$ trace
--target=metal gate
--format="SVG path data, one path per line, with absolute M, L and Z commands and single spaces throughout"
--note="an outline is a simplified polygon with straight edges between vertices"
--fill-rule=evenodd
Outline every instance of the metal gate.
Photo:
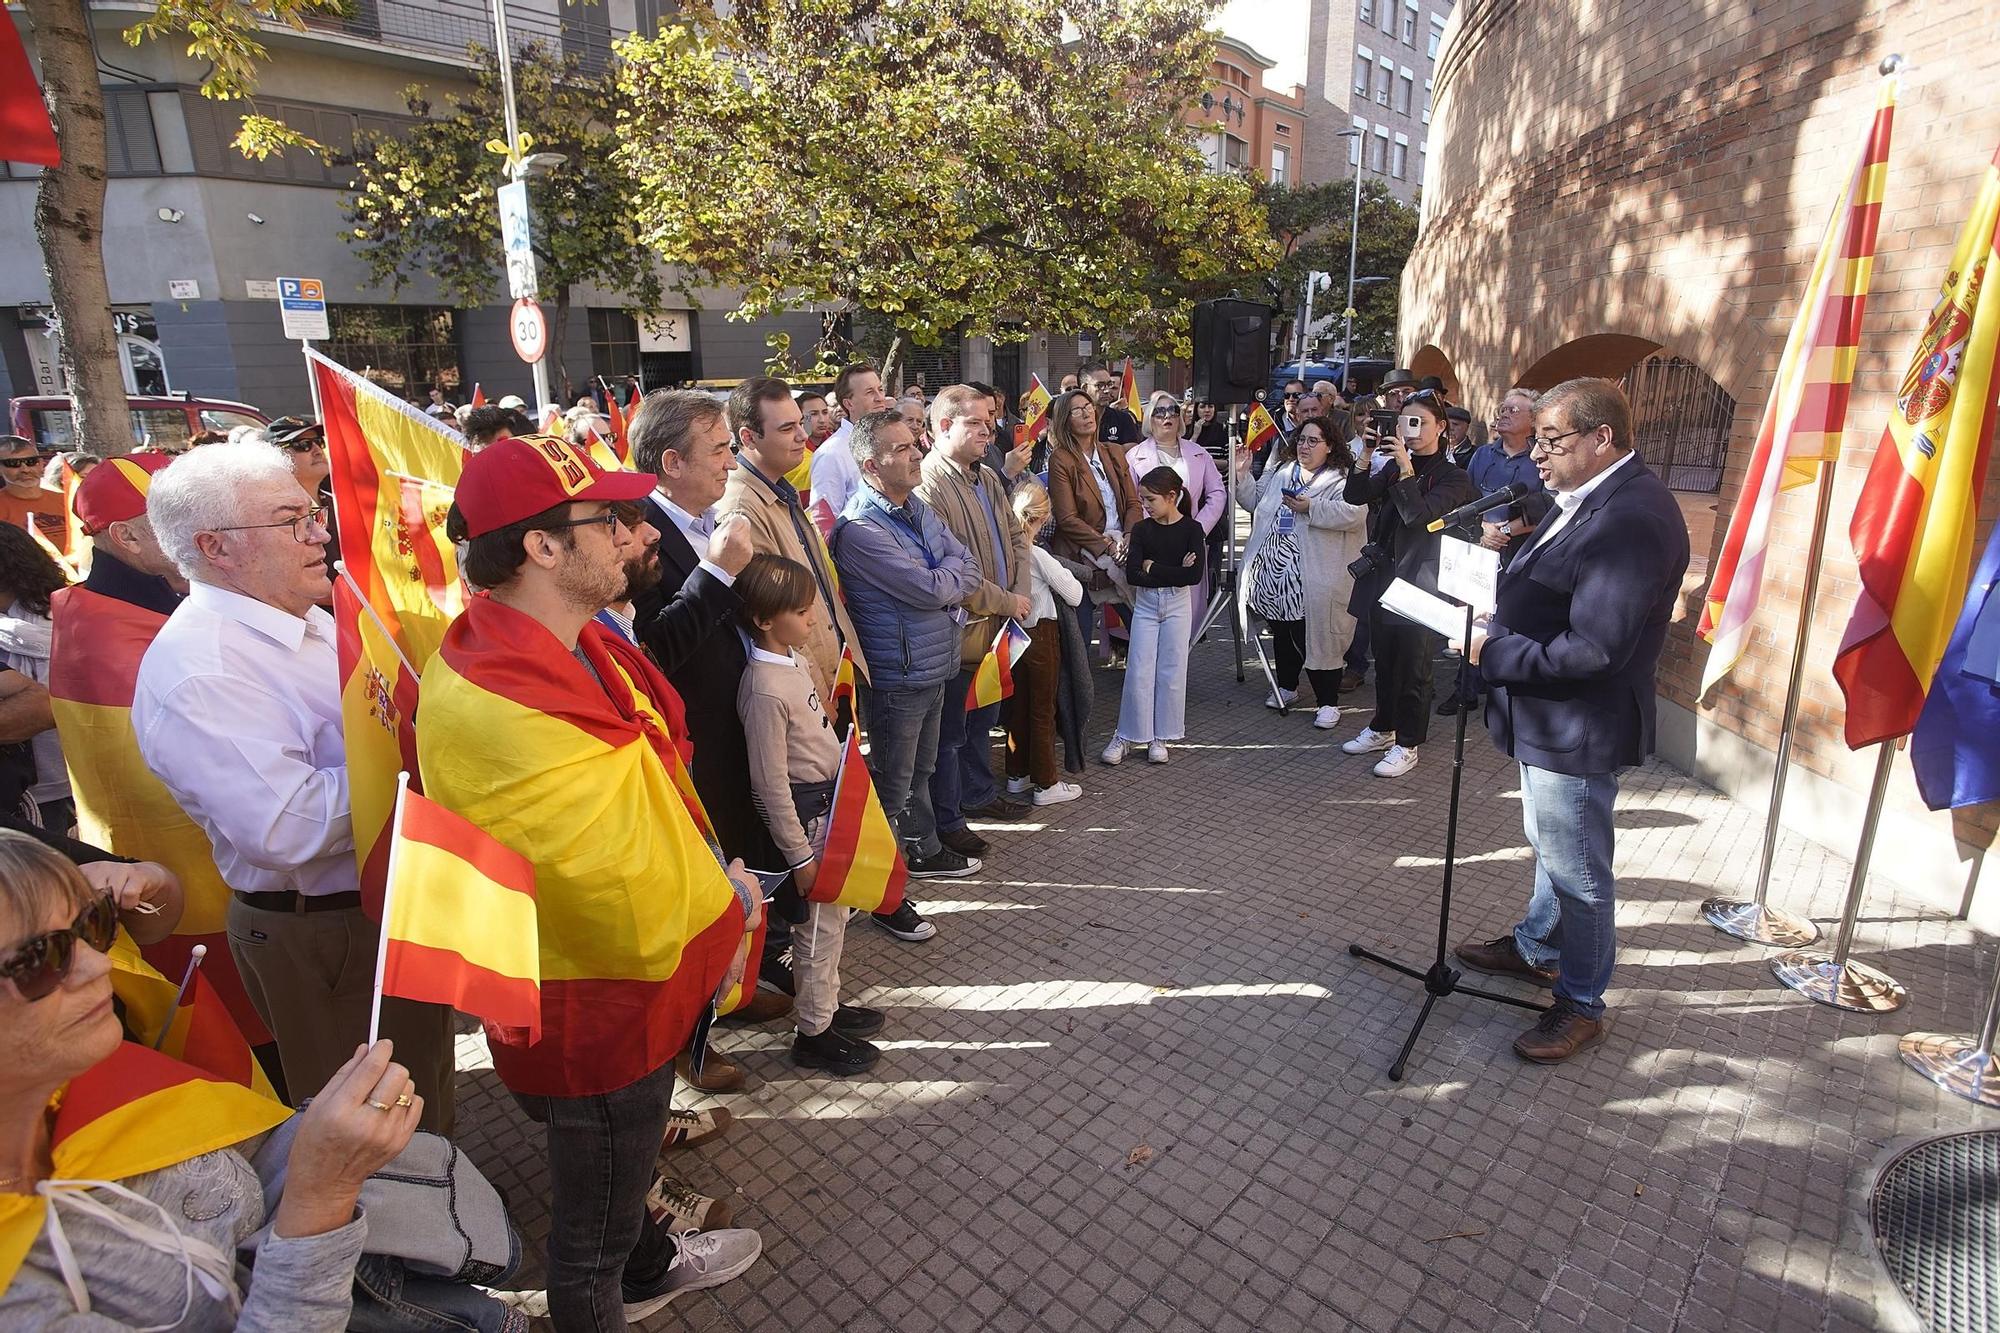
M 1624 376 L 1623 385 L 1633 408 L 1636 447 L 1644 461 L 1676 491 L 1718 493 L 1736 408 L 1735 400 L 1694 363 L 1675 356 L 1657 354 L 1641 361 Z

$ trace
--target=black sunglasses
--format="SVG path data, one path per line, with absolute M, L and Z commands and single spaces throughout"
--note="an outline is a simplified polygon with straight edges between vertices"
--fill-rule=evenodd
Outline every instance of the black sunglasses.
M 119 923 L 118 907 L 108 895 L 87 903 L 69 927 L 30 938 L 0 963 L 0 977 L 10 981 L 24 1000 L 33 1002 L 52 994 L 65 981 L 75 962 L 75 944 L 79 940 L 100 953 L 107 952 L 116 936 Z
M 10 468 L 41 467 L 46 466 L 49 456 L 35 455 L 19 458 L 0 458 L 0 467 Z
M 1294 400 L 1304 397 L 1303 393 L 1293 392 L 1286 392 L 1281 396 L 1286 400 Z

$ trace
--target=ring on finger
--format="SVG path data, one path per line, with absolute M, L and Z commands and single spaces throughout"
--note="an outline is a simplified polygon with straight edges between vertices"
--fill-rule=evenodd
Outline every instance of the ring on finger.
M 394 1102 L 395 1107 L 407 1107 L 413 1104 L 413 1097 L 411 1093 L 407 1091 L 398 1095 Z
M 386 1113 L 391 1109 L 391 1104 L 371 1098 L 367 1100 L 366 1104 L 373 1108 Z

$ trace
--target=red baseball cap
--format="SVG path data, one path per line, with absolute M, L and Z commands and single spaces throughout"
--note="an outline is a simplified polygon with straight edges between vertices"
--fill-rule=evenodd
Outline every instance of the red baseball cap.
M 645 473 L 600 468 L 587 454 L 564 439 L 548 434 L 513 436 L 486 446 L 467 460 L 454 495 L 469 536 L 476 537 L 504 528 L 566 502 L 628 502 L 640 500 L 654 490 L 657 478 Z
M 162 453 L 142 453 L 111 458 L 91 469 L 76 489 L 72 505 L 86 535 L 98 535 L 114 522 L 135 520 L 145 514 L 147 497 L 152 476 L 170 464 L 176 456 Z

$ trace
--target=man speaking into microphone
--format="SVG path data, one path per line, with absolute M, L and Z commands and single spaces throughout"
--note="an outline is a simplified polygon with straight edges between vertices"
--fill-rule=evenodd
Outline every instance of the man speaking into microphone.
M 1491 690 L 1485 718 L 1497 745 L 1520 763 L 1525 831 L 1535 854 L 1535 884 L 1525 917 L 1509 936 L 1456 948 L 1457 959 L 1476 970 L 1553 984 L 1554 1003 L 1513 1046 L 1524 1059 L 1558 1063 L 1602 1041 L 1609 1028 L 1604 1001 L 1614 963 L 1613 811 L 1619 770 L 1643 762 L 1654 744 L 1656 668 L 1690 551 L 1685 523 L 1670 490 L 1632 452 L 1631 408 L 1619 386 L 1605 379 L 1573 379 L 1552 388 L 1536 404 L 1533 459 L 1555 506 L 1501 571 L 1496 611 L 1465 650 Z

